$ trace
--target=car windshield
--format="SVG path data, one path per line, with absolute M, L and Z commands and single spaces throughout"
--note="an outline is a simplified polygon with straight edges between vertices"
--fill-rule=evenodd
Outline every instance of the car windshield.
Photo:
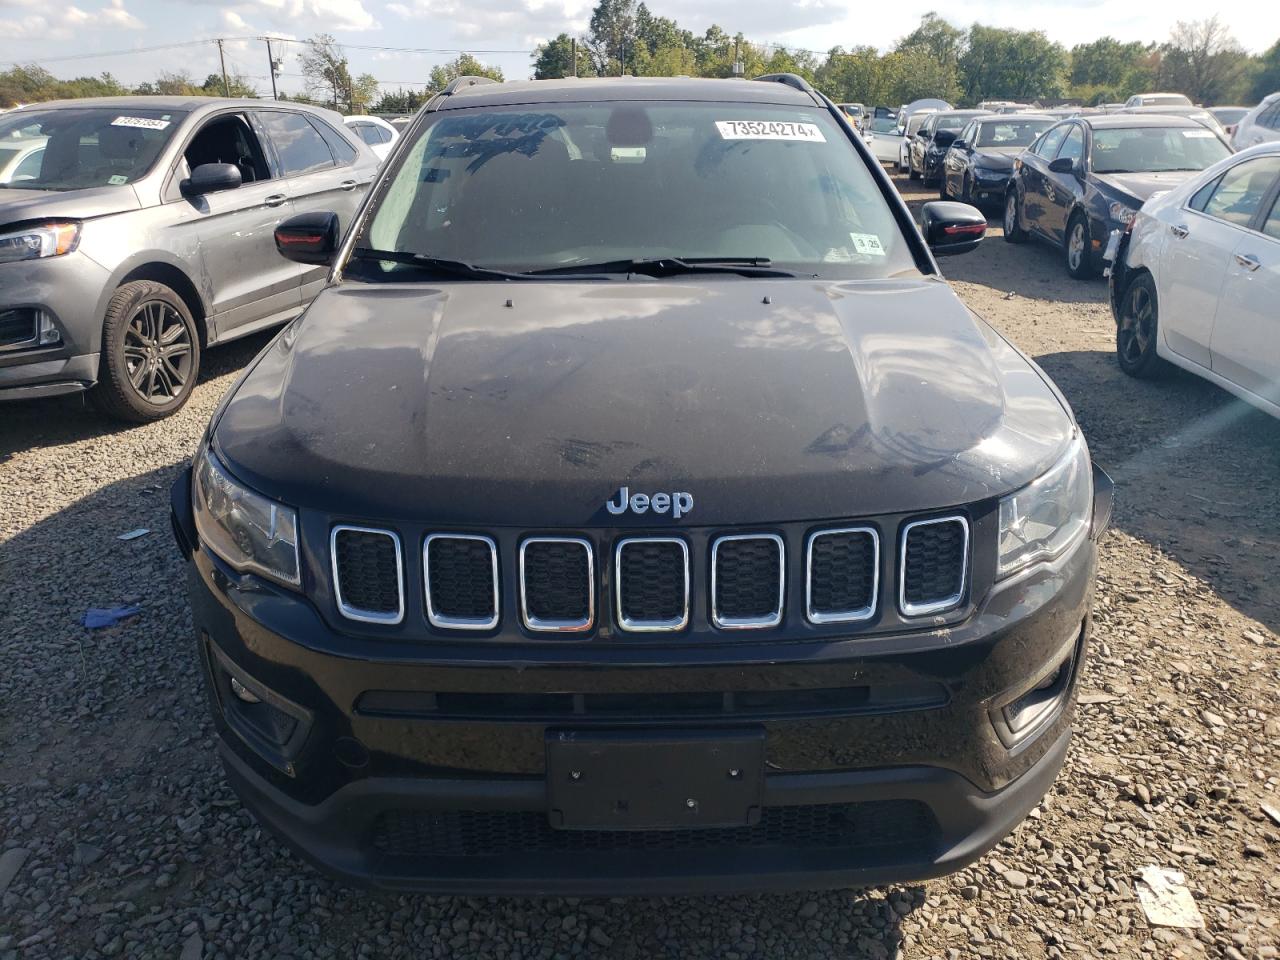
M 185 115 L 182 111 L 135 108 L 125 104 L 108 107 L 78 107 L 51 109 L 26 109 L 0 116 L 0 148 L 9 149 L 34 140 L 47 140 L 38 169 L 5 185 L 11 188 L 53 191 L 65 191 L 101 186 L 114 186 L 132 183 L 147 173 Z
M 1094 129 L 1090 164 L 1094 172 L 1099 174 L 1118 173 L 1145 173 L 1201 170 L 1230 155 L 1231 151 L 1211 130 L 1199 126 L 1192 128 L 1151 127 Z
M 883 277 L 917 269 L 914 256 L 876 180 L 841 128 L 824 109 L 709 102 L 575 102 L 536 108 L 487 108 L 443 111 L 432 115 L 379 194 L 354 243 L 360 253 L 346 268 L 346 276 L 364 279 L 411 279 L 417 271 L 459 266 L 516 274 L 554 270 L 608 279 L 629 262 L 676 258 L 684 264 L 742 264 L 800 275 L 855 279 Z M 378 259 L 373 251 L 400 255 Z
M 918 114 L 910 117 L 907 122 L 906 131 L 908 135 L 912 135 L 916 133 L 930 114 Z
M 1215 108 L 1210 111 L 1220 123 L 1227 124 L 1234 124 L 1239 122 L 1248 112 L 1248 108 L 1234 107 L 1236 108 L 1227 107 L 1229 108 Z
M 896 118 L 888 117 L 875 118 L 871 123 L 870 128 L 872 132 L 881 133 L 895 133 L 898 129 L 898 123 Z
M 957 116 L 949 115 L 939 116 L 935 129 L 949 131 L 960 131 L 972 119 L 972 115 L 963 115 Z
M 976 146 L 993 148 L 1026 146 L 1052 125 L 1055 121 L 1047 119 L 1011 119 L 979 124 Z

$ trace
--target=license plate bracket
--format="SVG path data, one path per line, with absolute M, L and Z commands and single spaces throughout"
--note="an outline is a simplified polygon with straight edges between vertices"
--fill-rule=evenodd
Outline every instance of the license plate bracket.
M 738 730 L 652 731 L 548 731 L 546 742 L 548 817 L 552 827 L 569 830 L 670 830 L 749 826 L 759 822 L 764 782 L 764 730 L 759 728 Z

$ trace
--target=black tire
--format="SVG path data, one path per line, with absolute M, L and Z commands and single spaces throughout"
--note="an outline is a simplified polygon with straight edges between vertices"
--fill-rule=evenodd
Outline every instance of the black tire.
M 916 169 L 914 161 L 913 155 L 910 151 L 908 154 L 908 179 L 914 181 L 921 179 L 921 173 Z
M 974 201 L 972 194 L 972 180 L 966 173 L 962 178 L 961 191 L 959 197 L 960 201 L 966 203 L 980 207 L 982 206 Z
M 1003 218 L 1002 222 L 1005 241 L 1012 243 L 1023 243 L 1026 239 L 1026 232 L 1020 222 L 1020 218 L 1017 207 L 1017 197 L 1016 188 L 1011 186 L 1006 193 Z
M 1158 307 L 1155 284 L 1151 274 L 1142 272 L 1129 283 L 1120 299 L 1120 318 L 1117 324 L 1116 354 L 1119 366 L 1127 375 L 1141 379 L 1152 379 L 1165 375 L 1171 367 L 1157 352 L 1158 327 Z
M 134 281 L 118 287 L 105 312 L 98 383 L 89 395 L 98 408 L 112 418 L 138 423 L 150 422 L 172 415 L 187 402 L 198 377 L 201 357 L 198 329 L 186 304 L 170 287 L 151 281 Z
M 941 174 L 939 180 L 939 199 L 944 201 L 951 200 L 952 198 L 948 191 L 947 176 L 945 170 Z
M 1093 253 L 1089 222 L 1086 216 L 1078 212 L 1069 218 L 1064 239 L 1064 253 L 1068 274 L 1075 279 L 1084 280 L 1094 278 L 1098 272 L 1096 258 Z

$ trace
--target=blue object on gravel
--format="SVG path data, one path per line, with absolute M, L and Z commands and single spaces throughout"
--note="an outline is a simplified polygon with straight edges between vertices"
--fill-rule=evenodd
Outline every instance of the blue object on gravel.
M 141 607 L 137 605 L 129 605 L 110 608 L 89 608 L 84 615 L 82 621 L 83 626 L 90 629 L 100 628 L 114 625 L 123 619 L 137 615 L 141 612 Z

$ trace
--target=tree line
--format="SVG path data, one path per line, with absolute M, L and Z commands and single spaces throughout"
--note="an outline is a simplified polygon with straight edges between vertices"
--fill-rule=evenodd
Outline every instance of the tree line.
M 535 50 L 531 70 L 536 79 L 576 76 L 649 76 L 750 77 L 773 72 L 799 73 L 837 102 L 895 105 L 928 96 L 967 106 L 991 99 L 1079 101 L 1090 105 L 1118 101 L 1143 90 L 1175 90 L 1202 104 L 1251 103 L 1280 88 L 1280 40 L 1259 56 L 1250 56 L 1215 16 L 1203 21 L 1178 23 L 1164 43 L 1122 42 L 1108 36 L 1067 49 L 1038 30 L 1023 31 L 975 24 L 963 29 L 935 13 L 925 14 L 918 26 L 885 53 L 872 46 L 833 47 L 825 54 L 754 42 L 713 25 L 700 35 L 681 27 L 674 19 L 654 15 L 642 0 L 597 0 L 584 37 L 561 34 Z M 466 54 L 432 68 L 421 90 L 383 90 L 371 74 L 352 75 L 345 52 L 332 35 L 321 34 L 306 42 L 300 57 L 304 92 L 280 97 L 321 104 L 346 113 L 410 113 L 458 75 L 479 75 L 503 80 L 502 70 Z M 200 83 L 185 72 L 168 72 L 134 87 L 120 83 L 111 73 L 63 80 L 34 64 L 0 71 L 0 108 L 22 103 L 96 96 L 159 95 L 260 96 L 259 88 L 245 76 L 211 74 Z
M 1280 88 L 1280 40 L 1260 56 L 1250 56 L 1215 16 L 1201 22 L 1178 22 L 1165 43 L 1122 42 L 1108 36 L 1069 49 L 1049 39 L 1043 31 L 997 28 L 976 23 L 965 29 L 932 12 L 925 15 L 917 27 L 885 53 L 872 46 L 833 47 L 823 56 L 811 51 L 756 44 L 713 25 L 701 36 L 680 27 L 675 20 L 654 15 L 642 0 L 598 0 L 585 35 L 576 39 L 565 32 L 538 48 L 533 57 L 534 78 L 631 75 L 724 77 L 779 72 L 799 73 L 834 100 L 893 105 L 928 96 L 968 105 L 991 99 L 1036 100 L 1077 100 L 1090 105 L 1123 100 L 1133 92 L 1175 89 L 1200 104 L 1251 103 Z

